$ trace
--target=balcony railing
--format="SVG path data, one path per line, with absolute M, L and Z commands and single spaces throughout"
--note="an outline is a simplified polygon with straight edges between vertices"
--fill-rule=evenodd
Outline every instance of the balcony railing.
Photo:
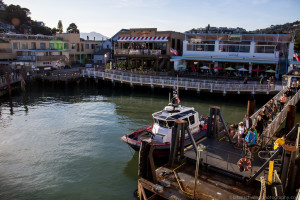
M 1 49 L 0 47 L 0 53 L 12 53 L 12 50 L 10 49 Z
M 54 56 L 41 56 L 37 57 L 37 61 L 50 61 L 65 60 L 66 58 L 66 56 L 62 56 L 56 55 Z
M 140 49 L 116 49 L 115 52 L 115 54 L 120 55 L 132 55 L 149 56 L 158 56 L 162 55 L 162 51 L 160 50 L 156 50 Z
M 35 61 L 35 56 L 17 56 L 17 60 L 20 61 Z

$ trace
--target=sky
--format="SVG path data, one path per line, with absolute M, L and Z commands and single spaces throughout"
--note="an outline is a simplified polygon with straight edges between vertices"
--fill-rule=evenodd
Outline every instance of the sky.
M 241 27 L 247 30 L 253 30 L 270 27 L 270 26 L 300 20 L 300 0 L 3 0 L 7 5 L 13 4 L 30 9 L 31 13 L 31 18 L 38 21 L 42 21 L 50 28 L 57 27 L 58 20 L 62 20 L 64 32 L 70 23 L 75 23 L 81 32 L 97 32 L 109 37 L 113 35 L 123 28 L 157 28 L 159 32 L 168 30 L 180 32 L 184 32 L 193 28 L 205 27 L 209 24 L 214 27 L 230 27 L 232 28 Z

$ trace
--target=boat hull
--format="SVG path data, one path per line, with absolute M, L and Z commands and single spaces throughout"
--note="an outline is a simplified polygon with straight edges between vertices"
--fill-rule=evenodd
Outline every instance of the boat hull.
M 136 151 L 139 151 L 141 145 L 141 141 L 144 139 L 141 136 L 146 132 L 150 134 L 151 135 L 150 130 L 151 132 L 152 127 L 150 127 L 132 133 L 127 135 L 125 135 L 120 139 L 127 144 L 133 149 Z M 155 152 L 153 152 L 156 157 L 162 157 L 169 156 L 170 148 L 170 143 L 158 143 L 152 140 L 153 141 L 154 151 Z M 194 139 L 196 142 L 203 138 L 206 134 L 206 130 L 203 130 L 193 134 Z M 185 148 L 191 145 L 193 145 L 192 144 L 191 140 L 187 137 L 185 140 L 184 144 Z

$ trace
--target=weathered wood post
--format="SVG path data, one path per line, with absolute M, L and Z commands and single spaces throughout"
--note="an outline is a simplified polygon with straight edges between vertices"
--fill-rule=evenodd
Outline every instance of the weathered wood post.
M 248 100 L 247 113 L 249 117 L 253 115 L 255 111 L 256 104 L 256 100 Z
M 296 111 L 297 110 L 296 106 L 293 105 L 289 105 L 287 109 L 287 113 L 286 124 L 285 128 L 287 132 L 290 132 L 294 126 L 295 121 Z

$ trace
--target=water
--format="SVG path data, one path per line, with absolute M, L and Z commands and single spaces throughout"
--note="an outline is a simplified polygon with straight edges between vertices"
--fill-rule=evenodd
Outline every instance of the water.
M 133 192 L 137 187 L 138 155 L 125 144 L 120 141 L 120 137 L 152 122 L 152 113 L 161 109 L 168 103 L 168 94 L 156 94 L 149 92 L 133 92 L 129 90 L 115 90 L 93 87 L 73 87 L 69 88 L 63 87 L 46 86 L 42 88 L 34 88 L 24 96 L 15 96 L 12 101 L 2 100 L 0 109 L 0 199 L 88 199 L 133 199 Z M 181 96 L 182 105 L 195 107 L 198 112 L 207 115 L 211 105 L 217 105 L 221 107 L 221 111 L 226 121 L 231 122 L 240 122 L 246 110 L 247 101 L 230 99 L 226 101 L 219 99 L 204 98 L 195 95 L 194 97 L 187 97 Z

